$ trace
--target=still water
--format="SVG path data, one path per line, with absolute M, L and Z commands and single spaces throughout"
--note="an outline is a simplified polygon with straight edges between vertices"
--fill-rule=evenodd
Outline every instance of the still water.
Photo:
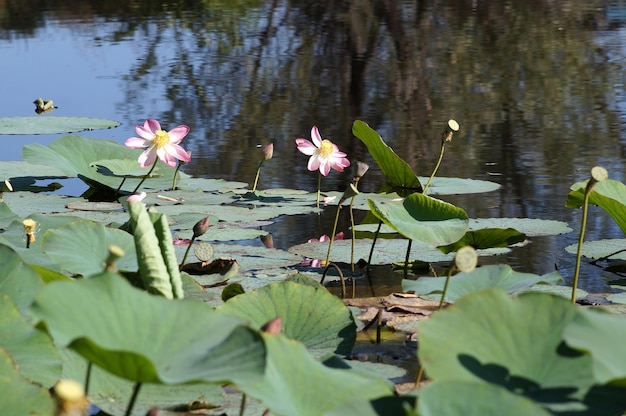
M 562 250 L 577 239 L 580 212 L 563 208 L 570 184 L 585 179 L 593 165 L 605 166 L 613 179 L 624 180 L 622 161 L 626 152 L 626 2 L 513 0 L 496 2 L 461 0 L 419 1 L 316 1 L 280 0 L 134 1 L 68 0 L 61 2 L 23 0 L 0 3 L 0 116 L 34 115 L 34 98 L 53 99 L 58 108 L 53 115 L 109 118 L 122 122 L 120 128 L 83 134 L 123 142 L 147 118 L 157 118 L 166 129 L 184 123 L 193 130 L 183 143 L 193 154 L 193 161 L 184 169 L 192 175 L 250 182 L 255 178 L 258 144 L 275 143 L 275 158 L 265 165 L 259 186 L 316 189 L 317 176 L 306 170 L 306 158 L 297 152 L 293 139 L 306 136 L 314 124 L 354 160 L 362 160 L 374 165 L 361 142 L 350 134 L 354 119 L 366 120 L 421 176 L 429 176 L 438 156 L 440 132 L 448 119 L 455 118 L 462 127 L 447 150 L 439 175 L 491 180 L 503 186 L 488 194 L 444 198 L 464 208 L 471 217 L 524 217 L 567 221 L 575 231 L 563 236 L 533 238 L 530 244 L 497 261 L 505 261 L 521 271 L 545 274 L 558 267 L 569 283 L 575 258 Z M 276 247 L 284 249 L 331 232 L 331 223 L 319 225 L 316 217 L 285 218 L 270 227 Z M 6 136 L 2 138 L 1 160 L 21 160 L 21 146 L 35 142 L 47 144 L 60 136 Z M 622 238 L 622 233 L 603 211 L 593 209 L 586 238 Z M 607 282 L 618 277 L 586 263 L 582 268 L 581 287 L 597 292 L 609 291 Z M 352 173 L 332 173 L 321 183 L 324 190 L 343 190 Z M 374 166 L 363 180 L 362 190 L 376 191 L 384 178 Z M 396 291 L 400 276 L 384 270 L 379 282 Z M 84 186 L 74 181 L 61 191 L 80 195 Z M 334 210 L 325 214 L 332 221 Z

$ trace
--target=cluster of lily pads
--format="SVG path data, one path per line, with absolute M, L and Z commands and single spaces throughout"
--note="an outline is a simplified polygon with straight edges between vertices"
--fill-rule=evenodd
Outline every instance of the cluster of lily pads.
M 366 122 L 354 121 L 353 134 L 364 143 L 387 180 L 379 193 L 359 193 L 354 182 L 346 192 L 325 192 L 323 197 L 337 200 L 337 209 L 367 210 L 366 220 L 352 228 L 352 238 L 307 243 L 285 250 L 226 242 L 270 237 L 262 228 L 280 216 L 319 212 L 319 193 L 285 189 L 257 190 L 246 183 L 191 177 L 179 171 L 180 164 L 158 150 L 169 140 L 154 123 L 146 124 L 144 140 L 158 137 L 156 148 L 134 139 L 133 147 L 150 147 L 143 152 L 106 140 L 67 135 L 46 146 L 31 143 L 23 148 L 23 162 L 0 162 L 0 171 L 5 181 L 0 208 L 0 375 L 0 407 L 2 415 L 52 415 L 75 409 L 84 413 L 91 404 L 111 414 L 142 415 L 156 407 L 161 415 L 194 410 L 209 414 L 263 414 L 266 410 L 279 415 L 502 415 L 584 414 L 605 415 L 622 414 L 626 409 L 626 361 L 621 347 L 626 336 L 626 321 L 622 316 L 580 306 L 573 302 L 583 291 L 558 285 L 562 278 L 557 271 L 543 276 L 516 272 L 506 265 L 473 267 L 477 256 L 502 254 L 533 236 L 572 231 L 564 222 L 526 219 L 470 219 L 464 210 L 435 197 L 455 193 L 493 191 L 499 185 L 470 179 L 419 177 Z M 393 385 L 405 372 L 393 366 L 350 359 L 361 324 L 358 309 L 350 308 L 321 284 L 330 264 L 353 264 L 355 259 L 367 259 L 366 266 L 401 261 L 406 270 L 413 261 L 450 265 L 446 277 L 427 276 L 403 280 L 404 291 L 453 305 L 417 322 L 418 346 L 415 356 L 421 365 L 414 389 L 400 395 Z M 601 175 L 573 185 L 565 203 L 572 208 L 600 205 L 626 233 L 626 185 Z M 117 126 L 108 120 L 49 118 L 0 119 L 0 135 L 21 132 L 50 132 L 51 127 L 69 121 L 79 130 Z M 308 167 L 323 174 L 350 166 L 334 144 L 323 144 L 317 128 L 311 144 L 298 143 L 311 158 Z M 56 181 L 77 177 L 91 187 L 80 198 L 47 192 Z M 442 135 L 441 163 L 445 146 L 459 126 L 451 122 Z M 295 268 L 304 258 L 325 259 L 320 268 Z M 604 257 L 622 250 L 601 242 Z M 582 225 L 579 244 L 567 250 L 584 254 Z M 265 148 L 258 167 L 271 158 L 271 148 Z M 74 380 L 80 387 L 67 394 L 67 380 Z M 141 186 L 145 193 L 139 201 L 129 198 Z M 189 161 L 189 155 L 172 149 L 178 160 Z M 197 261 L 185 261 L 191 247 Z

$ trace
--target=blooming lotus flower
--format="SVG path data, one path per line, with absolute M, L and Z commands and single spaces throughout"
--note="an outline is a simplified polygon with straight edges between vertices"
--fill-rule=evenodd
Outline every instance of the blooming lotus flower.
M 138 160 L 142 168 L 146 167 L 154 163 L 157 157 L 164 163 L 172 167 L 177 165 L 176 159 L 186 162 L 190 162 L 190 155 L 179 144 L 188 133 L 190 129 L 186 124 L 178 126 L 168 132 L 161 129 L 160 123 L 154 119 L 147 119 L 143 126 L 136 126 L 135 130 L 139 137 L 132 137 L 126 140 L 125 145 L 130 148 L 136 149 L 143 148 L 148 148 L 139 156 Z
M 308 170 L 313 171 L 318 169 L 322 175 L 327 176 L 331 168 L 340 172 L 350 165 L 345 153 L 341 152 L 336 145 L 327 139 L 322 139 L 317 127 L 313 126 L 311 130 L 311 136 L 312 142 L 308 140 L 301 138 L 296 139 L 296 143 L 300 152 L 306 155 L 310 156 L 308 163 Z

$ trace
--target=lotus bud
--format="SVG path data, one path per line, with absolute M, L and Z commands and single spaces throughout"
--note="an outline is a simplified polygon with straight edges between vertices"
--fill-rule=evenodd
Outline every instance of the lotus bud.
M 280 317 L 276 317 L 266 323 L 261 327 L 261 331 L 266 333 L 275 334 L 279 334 L 281 330 L 282 325 L 282 321 Z
M 36 241 L 35 236 L 35 229 L 37 224 L 35 220 L 30 219 L 26 219 L 23 221 L 23 225 L 26 236 L 26 248 L 29 248 L 30 244 Z
M 263 148 L 264 160 L 267 161 L 273 158 L 273 149 L 274 147 L 272 142 L 264 147 Z
M 369 165 L 363 162 L 359 161 L 357 161 L 356 166 L 356 170 L 353 181 L 357 182 L 359 181 L 361 177 L 363 177 L 365 173 L 369 170 Z
M 359 194 L 359 192 L 356 187 L 353 183 L 351 183 L 346 190 L 342 196 L 338 204 L 339 205 L 341 205 L 344 201 L 349 199 Z
M 138 194 L 129 195 L 131 196 L 127 197 L 125 201 L 127 202 L 134 201 L 141 201 L 146 198 L 147 195 L 146 192 L 142 192 Z
M 52 390 L 52 394 L 57 405 L 56 415 L 61 416 L 83 416 L 87 414 L 89 407 L 89 402 L 85 394 L 83 387 L 77 382 L 72 380 L 62 379 L 55 384 Z
M 469 273 L 473 271 L 476 267 L 478 258 L 476 251 L 472 246 L 464 246 L 458 250 L 455 256 L 454 262 L 457 270 L 461 272 Z
M 192 239 L 195 239 L 203 235 L 208 230 L 210 223 L 210 217 L 206 217 L 196 223 L 193 228 L 193 235 Z
M 449 119 L 447 125 L 442 135 L 442 142 L 450 142 L 454 133 L 458 132 L 458 131 L 460 127 L 457 121 L 451 119 Z
M 262 236 L 260 236 L 260 238 L 266 248 L 274 248 L 273 235 L 270 233 L 267 234 Z

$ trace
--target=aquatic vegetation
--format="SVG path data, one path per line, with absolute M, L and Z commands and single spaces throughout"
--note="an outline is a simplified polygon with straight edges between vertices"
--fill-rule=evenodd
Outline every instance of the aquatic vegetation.
M 482 256 L 504 253 L 536 236 L 570 232 L 568 225 L 558 221 L 512 218 L 470 219 L 466 211 L 444 200 L 447 193 L 494 190 L 498 184 L 468 179 L 435 177 L 436 168 L 423 188 L 420 179 L 368 124 L 356 120 L 352 131 L 365 144 L 387 181 L 378 193 L 360 193 L 356 186 L 369 167 L 360 161 L 345 192 L 326 192 L 327 204 L 337 204 L 332 234 L 285 250 L 276 249 L 266 227 L 277 217 L 319 213 L 319 195 L 296 189 L 256 189 L 262 164 L 273 157 L 273 145 L 265 146 L 251 191 L 245 183 L 192 177 L 179 170 L 191 157 L 179 144 L 189 130 L 183 125 L 165 133 L 156 120 L 148 120 L 129 141 L 134 149 L 109 141 L 66 135 L 47 146 L 25 145 L 23 162 L 0 162 L 0 174 L 14 185 L 12 193 L 5 190 L 0 207 L 0 347 L 0 397 L 0 413 L 9 408 L 53 416 L 56 407 L 47 390 L 66 377 L 83 384 L 91 402 L 110 414 L 144 414 L 154 407 L 169 408 L 194 401 L 200 410 L 219 405 L 221 413 L 232 414 L 254 408 L 287 415 L 349 414 L 376 415 L 502 414 L 502 406 L 511 406 L 511 414 L 620 414 L 626 410 L 622 340 L 626 323 L 621 315 L 610 315 L 576 305 L 556 293 L 564 276 L 557 272 L 540 275 L 518 272 L 503 264 L 480 265 Z M 361 314 L 322 286 L 330 266 L 337 268 L 346 295 L 340 262 L 350 264 L 356 278 L 356 258 L 366 258 L 369 251 L 371 265 L 421 261 L 431 264 L 429 276 L 405 278 L 401 287 L 418 301 L 436 300 L 435 306 L 403 307 L 425 314 L 419 322 L 418 347 L 410 357 L 430 383 L 406 395 L 394 395 L 393 384 L 399 370 L 388 365 L 351 359 L 358 330 L 369 325 L 356 318 Z M 599 205 L 625 230 L 626 186 L 594 168 L 590 181 L 574 184 L 565 204 L 573 208 Z M 299 138 L 299 150 L 310 157 L 307 168 L 322 175 L 351 166 L 346 155 L 312 128 L 312 142 Z M 82 197 L 39 193 L 49 187 L 32 187 L 36 180 L 59 180 L 77 176 L 92 188 Z M 337 230 L 338 218 L 346 205 L 350 210 L 351 234 Z M 593 242 L 583 243 L 585 214 L 576 250 L 578 263 Z M 304 258 L 323 259 L 324 272 L 302 266 Z M 353 209 L 367 212 L 365 222 L 354 225 Z M 227 382 L 241 393 L 229 393 L 230 407 L 221 386 Z M 442 147 L 457 129 L 450 123 L 442 139 Z M 381 324 L 383 305 L 367 320 Z M 185 263 L 192 247 L 199 263 Z M 231 243 L 262 238 L 263 245 Z M 565 288 L 576 301 L 577 271 L 573 288 Z M 371 234 L 397 238 L 382 238 L 374 248 Z M 436 267 L 446 267 L 445 277 L 434 276 Z M 181 180 L 170 189 L 170 173 Z M 131 191 L 146 183 L 146 190 L 138 194 Z M 621 242 L 602 247 L 610 253 Z M 84 198 L 96 194 L 99 201 Z

